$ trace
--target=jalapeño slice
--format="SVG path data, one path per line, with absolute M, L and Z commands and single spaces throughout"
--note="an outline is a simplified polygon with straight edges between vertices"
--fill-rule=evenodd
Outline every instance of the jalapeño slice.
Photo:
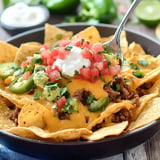
M 95 101 L 92 102 L 88 108 L 88 111 L 92 112 L 103 111 L 109 103 L 109 98 L 107 97 L 103 97 L 105 98 L 100 98 L 99 100 Z
M 15 71 L 19 68 L 18 64 L 17 64 L 13 62 L 7 62 L 9 63 L 4 63 L 0 64 L 0 78 L 5 79 L 9 76 L 12 76 L 14 72 Z
M 33 76 L 31 76 L 27 79 L 29 80 L 24 80 L 22 79 L 22 75 L 21 75 L 17 77 L 10 83 L 9 87 L 10 91 L 17 94 L 21 94 L 25 93 L 31 89 L 32 89 L 34 85 Z

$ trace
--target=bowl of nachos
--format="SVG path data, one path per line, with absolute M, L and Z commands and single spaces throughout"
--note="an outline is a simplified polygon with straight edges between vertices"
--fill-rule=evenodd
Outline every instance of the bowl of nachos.
M 55 159 L 74 158 L 97 158 L 112 155 L 123 151 L 139 144 L 143 142 L 157 131 L 159 126 L 160 110 L 159 104 L 160 100 L 159 95 L 160 83 L 159 78 L 160 72 L 159 43 L 149 38 L 127 30 L 122 32 L 121 37 L 121 48 L 124 55 L 124 62 L 121 68 L 119 64 L 119 57 L 104 50 L 102 44 L 111 39 L 116 27 L 105 25 L 90 26 L 85 24 L 63 25 L 54 26 L 50 24 L 46 24 L 44 28 L 41 28 L 18 35 L 7 42 L 1 42 L 0 48 L 1 52 L 0 65 L 0 73 L 1 123 L 0 125 L 2 138 L 1 143 L 14 150 L 37 157 L 50 159 L 54 157 Z

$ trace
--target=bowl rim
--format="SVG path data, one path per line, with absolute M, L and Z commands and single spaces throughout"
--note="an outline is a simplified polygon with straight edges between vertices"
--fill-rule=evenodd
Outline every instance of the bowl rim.
M 68 146 L 72 146 L 87 145 L 85 144 L 89 145 L 103 143 L 101 142 L 106 143 L 112 141 L 116 141 L 121 139 L 126 138 L 135 134 L 137 134 L 144 130 L 149 129 L 154 126 L 160 123 L 160 119 L 158 119 L 142 127 L 136 129 L 130 132 L 122 134 L 123 135 L 107 137 L 101 140 L 95 141 L 82 141 L 60 142 L 50 142 L 43 140 L 39 140 L 27 138 L 21 137 L 8 132 L 3 130 L 0 130 L 0 134 L 1 133 L 16 139 L 18 140 L 25 141 L 30 143 L 34 143 L 42 145 L 42 144 L 44 145 Z M 24 36 L 28 34 L 30 34 L 41 31 L 44 31 L 44 27 L 41 27 L 20 33 L 6 40 L 6 42 L 9 42 L 13 40 Z M 135 34 L 142 37 L 143 38 L 145 38 L 159 45 L 160 45 L 160 42 L 157 40 L 147 35 L 141 33 L 137 31 L 133 31 L 132 29 L 124 28 L 124 30 L 133 34 Z M 57 27 L 78 26 L 91 26 L 91 24 L 83 23 L 77 23 L 73 24 L 69 23 L 65 23 L 61 24 L 52 24 Z M 116 25 L 104 24 L 98 24 L 93 26 L 97 27 L 105 27 L 115 29 L 118 27 Z
M 97 24 L 91 24 L 82 22 L 79 22 L 75 23 L 62 23 L 50 24 L 56 26 L 56 27 L 60 27 L 75 26 L 73 27 L 79 26 L 83 26 L 83 27 L 87 26 L 104 27 L 111 28 L 117 30 L 115 29 L 119 26 L 118 25 L 108 24 L 101 23 Z M 146 38 L 151 41 L 160 45 L 160 41 L 157 40 L 157 39 L 150 36 L 146 34 L 139 31 L 136 31 L 127 27 L 124 27 L 124 30 L 133 34 L 140 36 L 144 38 Z M 21 33 L 15 35 L 7 39 L 6 42 L 11 41 L 14 39 L 18 38 L 22 36 L 25 36 L 26 34 L 30 34 L 34 32 L 43 31 L 45 27 L 43 26 L 41 27 L 36 28 L 26 31 L 25 31 Z

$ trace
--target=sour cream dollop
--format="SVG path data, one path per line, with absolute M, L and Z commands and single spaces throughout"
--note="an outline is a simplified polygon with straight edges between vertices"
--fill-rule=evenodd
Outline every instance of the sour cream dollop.
M 45 21 L 47 15 L 46 14 L 47 12 L 45 8 L 41 6 L 29 6 L 26 4 L 22 2 L 20 2 L 12 6 L 5 9 L 1 16 L 1 22 L 6 25 L 14 27 L 28 27 L 40 24 L 41 23 L 44 21 Z
M 85 66 L 85 67 L 89 67 L 91 64 L 90 60 L 82 57 L 81 53 L 82 49 L 78 47 L 74 46 L 73 46 L 71 50 L 71 53 L 69 55 L 68 54 L 64 60 L 58 58 L 53 64 L 52 68 L 54 68 L 56 66 L 61 70 L 62 74 L 67 75 L 71 77 L 73 77 L 75 75 L 75 71 L 80 72 L 80 69 Z

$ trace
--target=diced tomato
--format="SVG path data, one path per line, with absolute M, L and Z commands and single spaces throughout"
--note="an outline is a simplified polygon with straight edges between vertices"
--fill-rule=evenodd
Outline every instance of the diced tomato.
M 41 52 L 41 56 L 43 64 L 46 65 L 47 59 L 49 58 L 51 51 L 49 50 L 44 50 Z
M 99 72 L 97 68 L 92 68 L 91 71 L 91 81 L 93 82 L 99 79 Z
M 77 39 L 73 41 L 70 43 L 71 46 L 75 46 L 80 47 L 82 46 L 81 39 Z
M 48 54 L 47 61 L 47 65 L 52 65 L 57 58 L 59 53 L 60 52 L 56 49 L 54 49 Z
M 83 42 L 82 48 L 83 47 L 90 49 L 92 48 L 92 43 L 86 40 Z
M 43 50 L 48 50 L 49 48 L 50 47 L 46 44 L 44 44 L 40 46 L 40 51 Z
M 103 55 L 101 54 L 93 53 L 92 55 L 94 63 L 95 62 L 101 62 L 103 59 Z
M 104 50 L 102 44 L 103 43 L 95 43 L 97 44 L 93 44 L 91 49 L 93 52 L 98 54 L 98 53 L 103 51 Z
M 58 113 L 60 113 L 62 108 L 65 106 L 66 100 L 65 96 L 63 96 L 58 100 L 56 102 L 58 109 Z
M 71 53 L 69 50 L 65 50 L 64 46 L 63 48 L 62 46 L 59 50 L 59 53 L 58 58 L 64 60 L 66 56 L 67 55 Z
M 60 40 L 58 43 L 60 48 L 61 47 L 65 47 L 71 43 L 71 40 L 65 39 Z
M 50 81 L 54 81 L 54 82 L 58 81 L 61 77 L 61 75 L 59 71 L 58 70 L 55 70 L 51 71 L 49 74 L 48 72 L 49 79 Z
M 28 80 L 28 79 L 31 75 L 31 73 L 32 72 L 28 71 L 24 73 L 22 77 L 23 80 Z
M 81 68 L 80 71 L 80 75 L 81 75 L 83 79 L 88 80 L 90 81 L 91 79 L 91 69 L 89 68 Z
M 104 60 L 106 61 L 103 61 L 103 66 L 104 70 L 106 68 L 108 68 L 108 61 Z
M 113 65 L 115 66 L 110 66 L 108 69 L 108 74 L 114 76 L 120 73 L 120 65 Z
M 92 55 L 88 49 L 86 48 L 84 48 L 81 52 L 82 57 L 90 60 L 91 62 L 92 60 Z
M 104 66 L 103 62 L 97 62 L 93 64 L 95 65 L 94 66 L 99 70 L 103 70 Z
M 28 61 L 27 63 L 26 61 L 22 63 L 21 66 L 23 68 L 27 66 L 28 64 L 29 66 Z

